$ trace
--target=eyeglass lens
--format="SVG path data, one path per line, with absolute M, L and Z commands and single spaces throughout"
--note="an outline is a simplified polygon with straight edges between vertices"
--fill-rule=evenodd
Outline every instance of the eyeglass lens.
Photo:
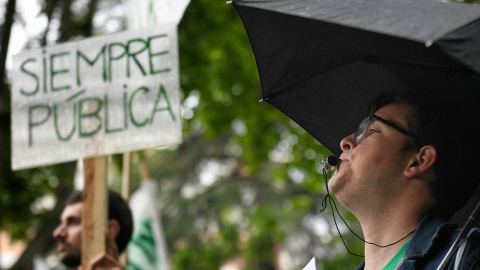
M 363 139 L 366 132 L 372 121 L 371 122 L 372 118 L 370 117 L 368 117 L 364 119 L 359 126 L 356 133 L 355 134 L 354 138 L 354 142 L 356 145 Z

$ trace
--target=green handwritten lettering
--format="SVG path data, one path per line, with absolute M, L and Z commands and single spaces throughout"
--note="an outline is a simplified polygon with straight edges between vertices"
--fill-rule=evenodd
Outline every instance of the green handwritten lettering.
M 127 92 L 124 92 L 123 95 L 123 101 L 124 113 L 125 111 L 124 116 L 124 126 L 126 130 L 128 127 L 128 113 Z
M 66 90 L 70 89 L 70 85 L 65 85 L 57 87 L 54 86 L 54 77 L 60 74 L 67 73 L 69 72 L 69 69 L 67 69 L 55 70 L 54 65 L 55 61 L 54 63 L 55 58 L 60 57 L 62 57 L 70 54 L 70 52 L 62 52 L 62 53 L 50 55 L 50 81 L 51 91 L 55 91 Z
M 112 43 L 108 45 L 109 63 L 109 70 L 108 74 L 109 74 L 108 78 L 111 83 L 112 80 L 112 62 L 120 59 L 127 54 L 127 49 L 125 45 L 121 43 Z M 123 52 L 120 54 L 116 56 L 114 55 L 113 51 L 114 47 L 119 47 L 123 48 Z
M 107 75 L 106 54 L 106 45 L 104 45 L 100 51 L 95 57 L 93 60 L 88 59 L 81 51 L 77 51 L 76 68 L 77 85 L 81 87 L 81 76 L 80 59 L 82 59 L 86 61 L 89 66 L 94 66 L 97 61 L 102 57 L 103 67 L 102 78 L 103 76 L 103 80 L 105 83 L 107 79 Z
M 176 121 L 176 119 L 171 107 L 168 96 L 162 84 L 160 86 L 155 103 L 155 106 L 150 119 L 150 123 L 153 123 L 154 117 L 157 112 L 159 112 L 167 110 L 169 111 L 173 121 Z M 159 108 L 158 106 L 161 100 L 162 96 L 164 97 L 165 101 L 166 101 L 167 107 L 161 107 Z
M 24 73 L 32 77 L 35 81 L 35 85 L 36 85 L 34 90 L 30 92 L 25 91 L 22 87 L 22 89 L 20 89 L 20 93 L 26 96 L 30 96 L 34 95 L 38 92 L 39 88 L 39 80 L 38 76 L 34 73 L 26 69 L 25 65 L 31 62 L 36 62 L 36 59 L 32 58 L 25 60 L 21 65 L 21 66 L 20 70 Z
M 105 132 L 107 133 L 111 133 L 123 131 L 125 129 L 120 128 L 112 129 L 110 129 L 109 124 L 109 116 L 108 103 L 109 105 L 108 99 L 108 95 L 104 95 L 105 105 Z M 127 113 L 125 112 L 124 112 L 125 114 Z
M 169 68 L 157 69 L 157 71 L 154 67 L 154 63 L 153 58 L 163 56 L 169 53 L 169 51 L 168 50 L 157 52 L 152 52 L 152 44 L 152 40 L 160 38 L 164 38 L 168 36 L 165 34 L 161 34 L 163 35 L 159 35 L 151 37 L 148 38 L 148 42 L 149 46 L 148 45 L 149 53 L 149 58 L 150 70 L 150 74 L 155 74 L 169 72 L 172 70 Z
M 138 92 L 143 91 L 144 93 L 148 93 L 149 91 L 150 90 L 146 87 L 140 87 L 133 92 L 129 100 L 129 109 L 131 121 L 136 127 L 141 127 L 147 124 L 149 119 L 148 118 L 144 119 L 144 121 L 139 123 L 135 118 L 133 114 L 133 110 L 132 107 L 134 98 Z
M 134 60 L 134 61 L 137 65 L 144 76 L 146 76 L 146 73 L 140 62 L 138 60 L 136 56 L 144 51 L 148 48 L 148 46 L 147 42 L 142 39 L 136 39 L 132 40 L 129 40 L 127 45 L 128 51 L 127 70 L 127 77 L 130 77 L 130 58 Z M 134 52 L 132 51 L 133 49 L 131 45 L 135 43 L 140 43 L 144 46 L 138 50 Z
M 79 101 L 79 109 L 78 107 L 79 113 L 79 136 L 82 137 L 88 137 L 93 135 L 97 133 L 102 127 L 102 120 L 100 116 L 99 117 L 99 113 L 102 107 L 102 100 L 94 97 L 95 98 L 86 98 Z M 92 118 L 92 117 L 96 118 L 98 121 L 98 125 L 91 131 L 86 131 L 85 133 L 84 128 L 82 124 L 84 118 Z M 88 103 L 87 102 L 91 103 L 96 102 L 97 104 L 96 109 L 92 112 L 87 113 L 83 113 L 84 103 Z M 88 128 L 92 129 L 93 126 L 92 121 L 87 119 L 89 122 Z
M 76 123 L 75 121 L 71 121 L 73 122 L 73 126 L 70 132 L 67 136 L 63 137 L 60 133 L 58 122 L 57 104 L 55 104 L 53 108 L 54 112 L 54 121 L 55 131 L 58 139 L 62 141 L 69 141 L 73 135 L 76 129 Z M 77 118 L 76 117 L 76 104 L 74 104 L 73 111 L 73 119 Z
M 36 105 L 29 107 L 28 118 L 29 138 L 29 146 L 31 147 L 33 143 L 33 138 L 32 131 L 35 126 L 39 126 L 46 122 L 50 116 L 51 114 L 51 109 L 48 105 L 44 105 L 40 104 L 41 105 Z M 47 113 L 45 118 L 40 120 L 41 121 L 34 122 L 33 119 L 33 115 L 38 115 L 39 114 L 38 110 L 43 110 L 41 109 L 46 110 Z M 35 110 L 35 114 L 34 113 Z
M 42 59 L 43 65 L 43 87 L 44 93 L 47 93 L 47 63 L 45 55 L 46 51 L 44 49 L 42 53 L 43 55 Z

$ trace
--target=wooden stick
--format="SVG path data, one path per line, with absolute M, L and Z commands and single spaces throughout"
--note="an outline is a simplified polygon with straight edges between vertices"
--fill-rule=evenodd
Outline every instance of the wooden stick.
M 132 153 L 128 152 L 123 154 L 123 162 L 122 181 L 122 197 L 127 201 L 129 200 L 130 194 L 130 179 L 131 159 L 131 154 Z
M 107 212 L 107 179 L 107 157 L 104 156 L 90 158 L 84 159 L 84 169 L 85 179 L 82 199 L 83 203 L 82 212 L 83 229 L 82 234 L 82 265 L 83 269 L 90 269 L 90 263 L 93 258 L 106 251 L 106 246 Z
M 122 181 L 122 188 L 121 192 L 123 200 L 124 198 L 127 202 L 129 201 L 130 193 L 130 181 L 131 159 L 131 152 L 128 152 L 123 154 L 123 160 Z M 125 265 L 127 264 L 127 254 L 128 250 L 125 250 L 120 256 L 120 262 Z
M 150 176 L 147 165 L 146 164 L 142 162 L 140 165 L 140 175 L 142 183 L 147 182 L 149 179 L 150 181 Z

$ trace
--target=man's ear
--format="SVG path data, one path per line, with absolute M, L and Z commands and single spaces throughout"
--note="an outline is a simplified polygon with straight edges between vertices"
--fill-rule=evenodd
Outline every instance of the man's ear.
M 107 233 L 110 238 L 115 240 L 117 237 L 120 231 L 120 227 L 119 222 L 113 219 L 109 219 L 107 225 Z
M 434 147 L 430 145 L 426 145 L 421 148 L 412 158 L 409 162 L 408 166 L 404 173 L 406 177 L 410 178 L 415 177 L 424 173 L 431 168 L 437 159 L 437 152 Z

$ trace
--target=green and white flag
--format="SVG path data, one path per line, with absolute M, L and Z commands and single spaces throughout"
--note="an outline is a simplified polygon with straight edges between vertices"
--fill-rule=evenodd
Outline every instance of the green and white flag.
M 157 189 L 156 181 L 149 180 L 144 182 L 132 195 L 130 199 L 130 206 L 134 221 L 134 229 L 133 234 L 128 246 L 127 257 L 127 269 L 132 270 L 170 270 L 168 252 L 157 205 L 156 191 Z
M 128 25 L 128 29 L 135 29 L 168 23 L 175 23 L 178 25 L 181 20 L 190 0 L 128 0 L 126 3 L 126 10 Z

